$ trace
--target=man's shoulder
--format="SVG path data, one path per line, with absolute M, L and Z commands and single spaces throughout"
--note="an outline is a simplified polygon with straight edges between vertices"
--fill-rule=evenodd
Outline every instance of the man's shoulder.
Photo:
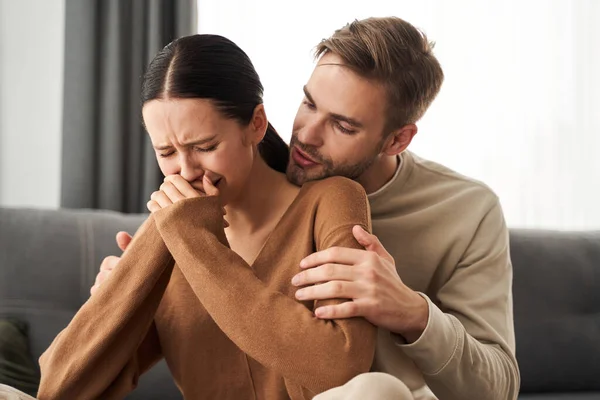
M 411 152 L 407 152 L 406 157 L 410 159 L 412 167 L 411 179 L 413 183 L 426 189 L 432 189 L 438 193 L 438 196 L 447 197 L 464 196 L 472 199 L 477 198 L 495 204 L 498 202 L 498 196 L 486 183 L 471 177 L 462 174 L 440 163 L 423 158 Z

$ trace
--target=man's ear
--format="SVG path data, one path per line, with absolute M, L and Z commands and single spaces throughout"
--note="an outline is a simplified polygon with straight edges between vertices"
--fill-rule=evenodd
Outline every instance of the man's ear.
M 268 125 L 268 121 L 265 110 L 263 104 L 258 104 L 255 108 L 249 126 L 250 129 L 248 137 L 250 144 L 256 145 L 262 141 L 266 133 Z
M 408 124 L 393 132 L 390 136 L 386 141 L 381 152 L 389 156 L 394 156 L 403 152 L 408 147 L 411 142 L 413 138 L 417 133 L 418 129 L 415 124 Z

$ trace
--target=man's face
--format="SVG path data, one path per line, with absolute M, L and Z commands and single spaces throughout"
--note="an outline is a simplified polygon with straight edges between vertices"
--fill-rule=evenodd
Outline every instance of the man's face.
M 361 77 L 344 65 L 342 60 L 336 54 L 326 54 L 320 60 L 304 89 L 305 96 L 295 118 L 290 145 L 290 158 L 287 170 L 288 180 L 297 185 L 331 176 L 341 176 L 360 180 L 360 176 L 370 168 L 382 150 L 386 107 L 387 101 L 383 87 Z

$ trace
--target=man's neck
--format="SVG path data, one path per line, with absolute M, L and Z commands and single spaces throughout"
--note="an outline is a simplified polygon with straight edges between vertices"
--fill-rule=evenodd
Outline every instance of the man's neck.
M 393 156 L 381 155 L 373 163 L 360 177 L 356 179 L 358 183 L 360 183 L 368 194 L 374 193 L 391 180 L 394 176 L 398 167 L 399 160 L 400 160 L 398 155 Z

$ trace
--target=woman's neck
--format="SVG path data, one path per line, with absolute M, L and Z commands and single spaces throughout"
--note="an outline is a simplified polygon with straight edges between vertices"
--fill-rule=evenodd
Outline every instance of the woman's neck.
M 288 182 L 285 175 L 270 168 L 259 156 L 254 163 L 250 173 L 246 187 L 240 196 L 225 207 L 227 212 L 226 218 L 232 229 L 250 234 L 268 225 L 273 218 L 279 219 L 291 203 L 300 189 Z

